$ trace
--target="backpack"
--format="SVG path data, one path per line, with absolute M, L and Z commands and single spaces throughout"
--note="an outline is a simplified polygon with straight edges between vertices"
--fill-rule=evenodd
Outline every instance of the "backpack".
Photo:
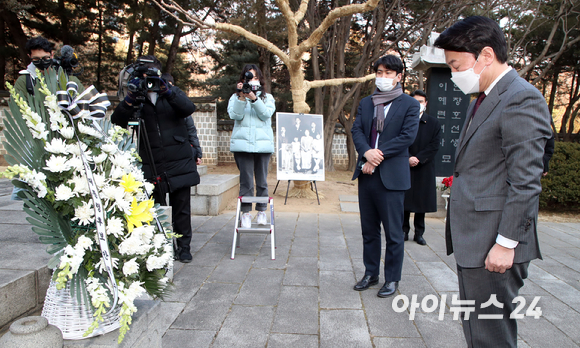
M 124 99 L 127 94 L 128 89 L 127 86 L 128 83 L 131 78 L 134 68 L 133 63 L 129 65 L 124 67 L 120 72 L 118 78 L 118 88 L 117 95 L 120 101 Z

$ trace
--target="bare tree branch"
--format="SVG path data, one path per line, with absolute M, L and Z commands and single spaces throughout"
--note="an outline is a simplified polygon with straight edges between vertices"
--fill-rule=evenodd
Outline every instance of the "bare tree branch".
M 302 53 L 306 52 L 319 42 L 325 31 L 339 18 L 354 14 L 367 12 L 374 9 L 378 4 L 379 0 L 368 0 L 362 4 L 352 4 L 333 9 L 324 19 L 320 26 L 314 30 L 310 36 L 299 45 L 297 53 L 301 55 Z M 286 0 L 279 0 L 284 1 Z

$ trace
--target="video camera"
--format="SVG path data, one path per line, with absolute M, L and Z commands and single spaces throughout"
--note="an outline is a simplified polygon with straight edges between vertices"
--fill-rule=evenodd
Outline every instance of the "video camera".
M 152 60 L 141 59 L 134 63 L 126 70 L 130 75 L 130 80 L 127 86 L 128 90 L 132 92 L 139 92 L 137 99 L 143 101 L 147 92 L 161 92 L 161 73 L 159 69 L 146 66 L 149 63 L 153 63 Z M 136 78 L 140 79 L 140 83 L 137 85 L 130 81 Z M 143 78 L 145 74 L 145 79 Z
M 244 82 L 241 90 L 237 89 L 238 92 L 243 92 L 241 93 L 247 94 L 251 92 L 255 92 L 259 90 L 259 86 L 252 85 L 249 83 L 254 77 L 253 73 L 249 71 L 245 73 L 244 78 Z
M 64 45 L 61 49 L 61 56 L 53 59 L 52 65 L 56 67 L 56 68 L 60 67 L 69 75 L 73 75 L 73 73 L 73 69 L 79 66 L 79 61 L 77 56 L 74 52 L 74 49 L 68 45 Z M 82 72 L 82 66 L 81 68 L 81 72 L 74 74 L 75 75 L 80 75 Z

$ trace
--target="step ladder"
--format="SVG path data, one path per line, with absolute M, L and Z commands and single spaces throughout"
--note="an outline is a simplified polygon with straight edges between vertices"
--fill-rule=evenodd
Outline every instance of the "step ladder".
M 271 234 L 271 259 L 275 261 L 275 229 L 274 206 L 272 197 L 239 196 L 238 198 L 235 223 L 231 257 L 234 260 L 236 247 L 239 247 L 240 243 L 240 237 L 242 233 L 265 234 Z M 270 205 L 270 218 L 269 225 L 260 225 L 253 221 L 251 228 L 241 228 L 241 203 L 264 203 Z

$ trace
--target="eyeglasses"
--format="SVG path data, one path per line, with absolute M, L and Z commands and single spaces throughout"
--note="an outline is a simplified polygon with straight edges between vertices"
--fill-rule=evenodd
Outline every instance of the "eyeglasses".
M 31 61 L 35 64 L 37 64 L 41 62 L 49 64 L 52 60 L 52 58 L 48 56 L 49 57 L 35 58 L 31 58 Z

